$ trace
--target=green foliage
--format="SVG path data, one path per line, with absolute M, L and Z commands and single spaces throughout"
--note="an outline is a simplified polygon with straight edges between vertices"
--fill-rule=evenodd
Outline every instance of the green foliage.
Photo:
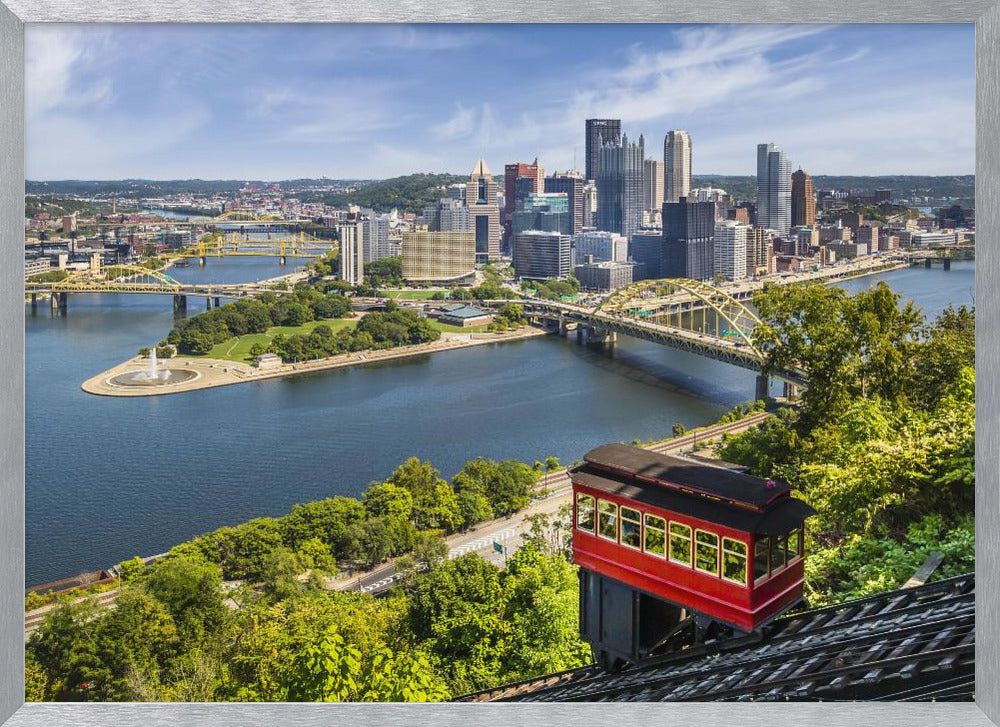
M 527 320 L 524 315 L 522 306 L 515 304 L 506 304 L 495 314 L 493 323 L 491 325 L 491 330 L 512 330 L 527 324 Z
M 402 257 L 389 257 L 364 264 L 364 278 L 366 283 L 375 288 L 401 287 L 404 283 L 402 272 Z
M 121 582 L 126 583 L 131 581 L 137 577 L 145 567 L 143 560 L 138 555 L 131 559 L 122 562 L 119 567 L 119 575 Z
M 69 277 L 69 273 L 65 270 L 51 270 L 34 275 L 27 279 L 30 282 L 60 282 Z
M 446 195 L 444 189 L 447 185 L 467 181 L 468 177 L 449 174 L 439 174 L 417 173 L 365 184 L 350 191 L 316 192 L 302 192 L 297 195 L 304 202 L 320 202 L 342 208 L 352 204 L 386 213 L 396 208 L 401 212 L 421 213 L 424 208 L 433 204 Z
M 544 299 L 553 300 L 559 300 L 563 297 L 575 297 L 578 293 L 580 289 L 580 282 L 571 276 L 565 280 L 553 279 L 534 283 L 536 296 Z
M 462 524 L 467 527 L 481 520 L 509 515 L 527 505 L 538 474 L 525 464 L 511 460 L 499 462 L 478 458 L 467 463 L 452 481 L 462 512 Z

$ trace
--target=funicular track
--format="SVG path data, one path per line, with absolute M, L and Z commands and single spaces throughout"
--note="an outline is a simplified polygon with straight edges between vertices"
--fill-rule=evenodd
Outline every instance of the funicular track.
M 971 699 L 974 691 L 974 576 L 970 574 L 921 586 L 785 616 L 764 627 L 761 635 L 721 644 L 708 644 L 662 657 L 612 675 L 592 665 L 461 697 L 459 701 L 727 701 L 886 700 Z

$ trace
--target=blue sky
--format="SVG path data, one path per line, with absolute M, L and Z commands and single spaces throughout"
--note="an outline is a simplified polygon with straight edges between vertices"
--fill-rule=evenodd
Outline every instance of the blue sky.
M 794 164 L 814 174 L 968 174 L 974 171 L 974 25 L 726 25 L 641 25 L 245 25 L 29 25 L 26 30 L 27 175 L 29 179 L 203 178 L 280 179 L 299 177 L 378 178 L 423 171 L 467 173 L 482 154 L 495 174 L 508 162 L 540 159 L 547 170 L 583 167 L 584 119 L 591 117 L 621 118 L 629 137 L 645 133 L 648 156 L 661 158 L 664 132 L 680 127 L 692 133 L 694 174 L 754 174 L 756 143 L 772 141 L 786 150 Z

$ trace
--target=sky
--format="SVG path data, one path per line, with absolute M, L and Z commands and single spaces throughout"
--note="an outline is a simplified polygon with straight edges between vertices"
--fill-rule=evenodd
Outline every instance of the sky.
M 757 143 L 773 142 L 786 151 L 793 165 L 814 175 L 971 174 L 974 170 L 974 25 L 961 25 L 205 25 L 27 25 L 26 30 L 26 162 L 28 179 L 202 179 L 382 178 L 418 172 L 470 173 L 481 156 L 496 175 L 507 162 L 540 160 L 547 171 L 584 167 L 584 119 L 619 118 L 630 139 L 644 133 L 648 157 L 662 159 L 663 135 L 670 129 L 686 129 L 692 136 L 693 174 L 755 174 Z

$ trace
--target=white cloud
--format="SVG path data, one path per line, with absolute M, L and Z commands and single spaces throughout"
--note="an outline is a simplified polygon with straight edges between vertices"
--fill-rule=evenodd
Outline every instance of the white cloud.
M 57 109 L 70 109 L 103 104 L 112 99 L 113 87 L 110 77 L 83 80 L 79 77 L 81 69 L 92 63 L 99 54 L 107 50 L 111 39 L 99 33 L 84 33 L 78 27 L 63 25 L 44 26 L 32 26 L 25 38 L 25 81 L 26 111 L 29 118 Z

